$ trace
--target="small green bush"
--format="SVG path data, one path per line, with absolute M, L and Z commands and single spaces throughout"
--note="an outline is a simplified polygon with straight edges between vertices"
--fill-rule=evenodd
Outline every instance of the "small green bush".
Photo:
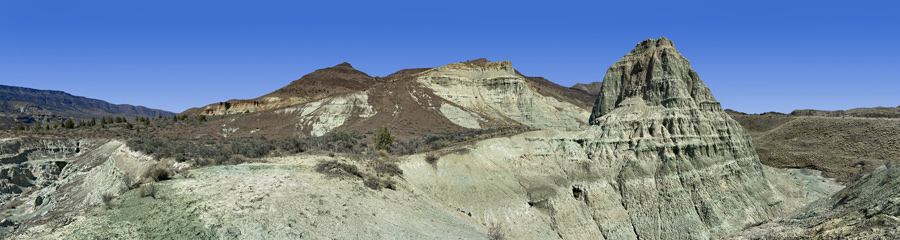
M 373 140 L 376 146 L 376 149 L 388 151 L 386 150 L 390 150 L 392 144 L 394 140 L 394 139 L 391 135 L 390 131 L 388 130 L 386 126 L 381 126 L 375 134 Z

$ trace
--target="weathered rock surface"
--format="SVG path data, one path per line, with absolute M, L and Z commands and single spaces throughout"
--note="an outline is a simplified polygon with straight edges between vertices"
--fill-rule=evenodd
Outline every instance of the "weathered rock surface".
M 771 221 L 730 236 L 729 239 L 895 239 L 900 238 L 900 176 L 900 166 L 888 164 L 854 183 L 830 197 L 821 199 L 786 217 Z
M 216 166 L 193 170 L 172 180 L 157 183 L 157 198 L 141 197 L 138 189 L 125 192 L 112 201 L 109 209 L 83 207 L 92 214 L 72 214 L 65 224 L 44 223 L 20 230 L 10 239 L 156 239 L 163 238 L 186 239 L 374 239 L 486 239 L 487 228 L 466 215 L 437 203 L 426 195 L 407 188 L 401 183 L 396 190 L 377 191 L 365 187 L 360 180 L 330 177 L 314 171 L 317 162 L 336 158 L 324 156 L 293 156 L 281 158 L 267 159 L 268 163 L 245 164 L 233 166 Z
M 500 223 L 513 230 L 514 238 L 547 238 L 556 235 L 565 239 L 580 239 L 601 236 L 610 239 L 703 239 L 719 237 L 743 229 L 746 225 L 775 218 L 800 207 L 811 200 L 798 192 L 771 180 L 774 176 L 767 176 L 750 142 L 750 136 L 724 112 L 686 60 L 675 49 L 671 41 L 663 38 L 644 41 L 609 69 L 591 119 L 592 126 L 588 130 L 573 132 L 535 132 L 504 139 L 487 140 L 476 145 L 467 154 L 443 156 L 434 169 L 422 162 L 412 161 L 404 166 L 410 181 L 446 204 L 473 213 L 476 219 L 488 223 Z M 818 196 L 826 195 L 835 188 L 822 188 Z
M 483 121 L 487 118 L 497 122 L 511 121 L 541 129 L 558 129 L 562 130 L 579 128 L 585 124 L 584 120 L 588 113 L 583 109 L 573 104 L 551 97 L 542 95 L 528 84 L 527 80 L 513 69 L 509 61 L 497 62 L 487 62 L 481 64 L 468 62 L 450 64 L 420 73 L 417 78 L 418 82 L 431 89 L 439 96 L 478 114 L 471 114 L 472 118 L 456 118 L 454 123 Z
M 21 226 L 41 226 L 53 228 L 68 224 L 75 217 L 79 216 L 93 207 L 102 203 L 101 196 L 106 194 L 116 196 L 130 189 L 157 162 L 148 156 L 128 150 L 123 143 L 116 141 L 91 140 L 7 139 L 11 141 L 18 141 L 27 154 L 21 158 L 25 161 L 18 163 L 4 163 L 3 172 L 28 170 L 31 174 L 22 181 L 7 179 L 0 179 L 9 186 L 17 187 L 23 191 L 2 194 L 4 200 L 0 202 L 0 219 L 10 224 L 0 227 L 0 236 L 5 236 Z M 40 148 L 30 148 L 30 146 L 43 146 Z
M 659 39 L 650 39 L 642 41 L 631 51 L 607 70 L 600 93 L 591 115 L 592 124 L 596 125 L 596 119 L 608 113 L 630 98 L 640 99 L 646 106 L 662 106 L 668 108 L 699 109 L 704 110 L 721 110 L 721 106 L 713 97 L 710 91 L 700 79 L 697 73 L 692 70 L 689 61 L 680 54 L 675 48 L 673 42 L 664 37 Z

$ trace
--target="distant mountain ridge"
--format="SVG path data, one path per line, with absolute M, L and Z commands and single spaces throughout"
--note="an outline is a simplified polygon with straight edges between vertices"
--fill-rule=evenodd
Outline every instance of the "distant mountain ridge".
M 65 92 L 53 90 L 44 90 L 4 85 L 0 85 L 0 128 L 6 128 L 19 122 L 29 124 L 39 121 L 65 120 L 69 118 L 78 119 L 88 119 L 92 117 L 111 116 L 136 117 L 136 116 L 151 117 L 162 116 L 166 117 L 175 116 L 173 112 L 126 104 L 114 104 L 101 100 L 72 95 Z
M 590 94 L 595 95 L 599 94 L 600 90 L 601 90 L 602 82 L 592 82 L 587 84 L 581 83 L 577 83 L 571 87 L 570 86 L 571 89 L 580 90 Z

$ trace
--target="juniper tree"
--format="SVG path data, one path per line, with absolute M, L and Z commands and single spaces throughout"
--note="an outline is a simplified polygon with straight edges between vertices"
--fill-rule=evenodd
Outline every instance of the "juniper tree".
M 394 140 L 394 139 L 391 135 L 390 131 L 388 130 L 386 126 L 381 126 L 383 127 L 379 128 L 375 135 L 373 139 L 376 145 L 376 149 L 381 150 L 389 150 Z

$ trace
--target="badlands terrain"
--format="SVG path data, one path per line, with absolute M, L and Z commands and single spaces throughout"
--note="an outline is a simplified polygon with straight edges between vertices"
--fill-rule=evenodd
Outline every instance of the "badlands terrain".
M 130 115 L 97 125 L 70 127 L 53 124 L 9 130 L 0 135 L 0 236 L 6 239 L 574 239 L 890 239 L 900 236 L 899 192 L 900 124 L 896 108 L 857 109 L 837 112 L 799 110 L 789 114 L 770 113 L 755 115 L 724 109 L 672 41 L 662 38 L 644 40 L 609 68 L 602 82 L 563 87 L 540 77 L 525 76 L 506 61 L 471 60 L 433 68 L 406 69 L 383 77 L 372 77 L 344 63 L 310 73 L 280 89 L 254 99 L 225 101 L 191 109 L 176 115 Z

